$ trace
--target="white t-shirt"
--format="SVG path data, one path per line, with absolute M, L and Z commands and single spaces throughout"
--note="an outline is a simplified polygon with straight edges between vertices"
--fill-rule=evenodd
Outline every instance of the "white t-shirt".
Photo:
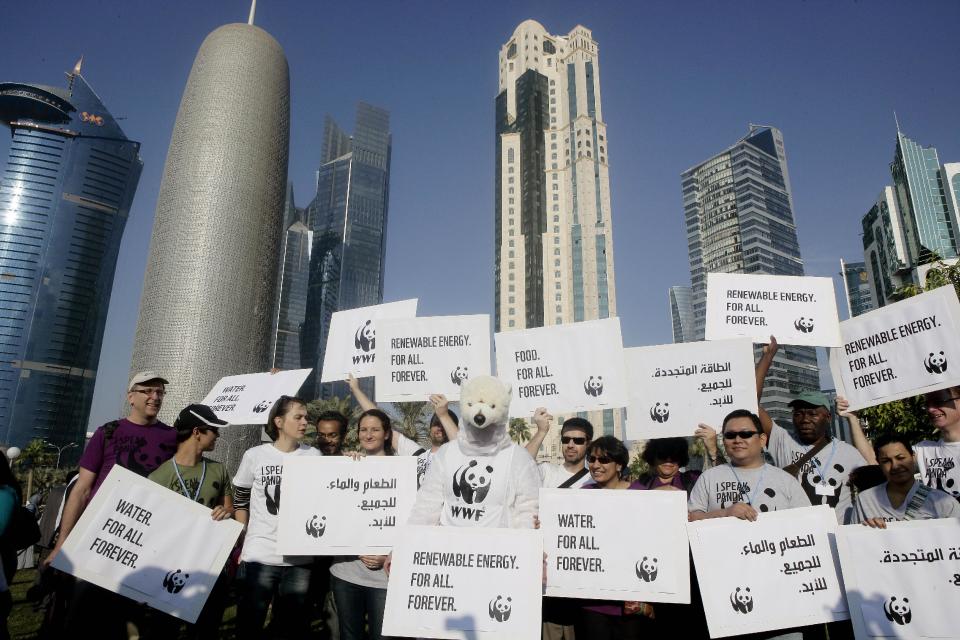
M 397 446 L 396 455 L 408 456 L 417 455 L 417 484 L 418 490 L 422 485 L 425 475 L 431 464 L 435 454 L 430 448 L 425 448 L 401 433 L 397 432 Z
M 921 486 L 921 482 L 915 482 L 900 508 L 893 508 L 886 490 L 887 482 L 859 493 L 854 507 L 851 513 L 851 523 L 861 523 L 868 518 L 881 518 L 887 522 L 907 520 L 906 511 Z M 932 489 L 922 503 L 911 511 L 912 520 L 922 520 L 943 518 L 960 517 L 960 504 L 949 495 L 942 491 Z
M 847 483 L 851 470 L 866 465 L 865 460 L 856 448 L 838 439 L 834 438 L 809 461 L 801 469 L 798 479 L 811 503 L 815 505 L 825 504 L 834 508 L 839 523 L 843 523 L 851 502 L 850 488 Z M 775 423 L 771 431 L 767 449 L 775 464 L 781 468 L 794 463 L 810 450 L 813 446 L 800 443 L 786 430 Z
M 250 490 L 249 519 L 240 561 L 274 565 L 306 564 L 312 562 L 313 557 L 297 556 L 281 556 L 276 552 L 283 463 L 293 456 L 318 456 L 322 454 L 315 448 L 302 444 L 292 452 L 286 453 L 276 448 L 272 442 L 251 448 L 245 452 L 233 481 L 234 486 Z
M 922 441 L 914 446 L 922 482 L 928 486 L 945 492 L 960 501 L 960 442 L 953 442 L 949 443 L 941 441 Z
M 810 506 L 810 502 L 800 484 L 794 477 L 773 465 L 765 464 L 761 467 L 747 469 L 725 464 L 704 471 L 689 494 L 688 511 L 710 512 L 726 508 L 737 502 L 746 502 L 759 511 L 764 512 Z
M 575 474 L 568 472 L 563 465 L 546 462 L 540 462 L 537 466 L 540 476 L 542 488 L 557 488 Z M 586 473 L 568 488 L 579 488 L 592 480 L 590 473 Z

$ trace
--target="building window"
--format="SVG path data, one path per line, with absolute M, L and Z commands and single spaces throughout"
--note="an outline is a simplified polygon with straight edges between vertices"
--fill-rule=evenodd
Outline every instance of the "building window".
M 558 201 L 559 199 L 559 198 L 558 194 L 553 194 L 553 201 Z
M 560 250 L 559 248 L 555 248 L 554 253 L 555 257 L 556 256 L 560 255 Z
M 508 204 L 512 205 L 515 204 L 514 199 L 515 198 L 509 198 L 508 203 Z
M 510 304 L 514 304 L 515 302 L 515 296 L 509 296 L 508 301 Z
M 554 215 L 553 217 L 553 221 L 555 222 L 559 222 L 559 217 L 558 215 Z M 554 205 L 554 211 L 558 211 L 559 209 L 558 205 Z
M 557 148 L 557 144 L 552 142 L 551 147 L 552 150 L 556 150 Z
M 510 258 L 514 258 L 515 256 L 515 252 L 513 251 L 509 251 L 508 257 Z M 512 266 L 512 263 L 511 264 Z
M 557 312 L 555 313 L 561 313 L 562 311 L 562 306 L 560 305 L 556 305 L 555 311 Z
M 558 190 L 559 186 L 557 183 L 553 183 L 552 186 L 553 190 L 556 191 Z
M 508 274 L 508 279 L 511 281 L 515 280 L 515 274 L 511 272 L 511 273 Z
M 552 153 L 551 155 L 551 159 L 553 160 L 557 160 L 557 153 Z
M 510 327 L 514 327 L 515 325 L 515 321 L 511 319 L 510 321 L 509 319 L 509 325 Z
M 557 135 L 554 131 L 552 134 L 551 132 L 551 138 L 552 140 L 556 140 L 557 139 Z
M 514 176 L 513 178 L 512 176 L 508 178 L 508 184 L 514 184 Z
M 514 164 L 515 155 L 515 151 L 513 147 L 509 148 L 507 153 L 508 163 L 512 164 L 513 162 Z M 510 171 L 514 170 L 511 167 Z
M 560 267 L 560 260 L 555 260 L 555 267 Z
M 516 192 L 515 191 L 514 187 L 509 187 L 508 189 L 508 193 L 511 195 L 512 195 Z
M 560 240 L 559 237 L 556 236 L 552 239 L 554 239 L 554 244 L 557 245 L 558 245 Z
M 510 316 L 511 315 L 515 315 L 515 309 L 512 307 L 510 307 L 508 312 Z
M 557 302 L 561 302 L 562 299 L 561 294 L 557 293 L 559 294 L 555 294 L 555 301 Z
M 560 282 L 556 282 L 555 285 L 555 289 L 558 290 L 562 287 L 561 286 Z
M 511 247 L 511 248 L 515 246 L 515 241 L 513 240 L 509 240 L 509 247 Z
M 559 278 L 561 277 L 561 273 L 558 269 L 554 274 L 555 278 Z
M 555 162 L 553 162 L 552 165 L 551 164 L 553 170 L 557 170 L 558 168 L 558 164 Z
M 515 292 L 515 285 L 512 285 L 512 284 L 508 286 L 508 291 L 511 293 Z
M 553 229 L 554 234 L 555 233 L 559 233 L 560 231 L 559 226 L 555 225 Z

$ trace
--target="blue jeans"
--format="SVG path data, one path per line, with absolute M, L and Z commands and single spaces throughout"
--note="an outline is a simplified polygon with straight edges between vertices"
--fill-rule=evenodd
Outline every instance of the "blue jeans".
M 262 630 L 268 607 L 273 599 L 272 632 L 280 637 L 301 638 L 308 634 L 309 626 L 307 601 L 310 579 L 310 565 L 300 566 L 277 566 L 245 561 L 241 566 L 243 587 L 238 605 L 237 624 L 237 638 L 263 638 Z
M 340 640 L 363 640 L 367 637 L 371 640 L 381 640 L 383 619 L 386 596 L 386 589 L 360 586 L 331 575 L 331 590 L 334 597 L 338 615 L 340 635 Z M 369 634 L 364 634 L 365 626 L 369 626 Z

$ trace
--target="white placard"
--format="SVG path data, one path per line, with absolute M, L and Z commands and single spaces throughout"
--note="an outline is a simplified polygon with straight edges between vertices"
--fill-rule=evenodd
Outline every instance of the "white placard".
M 241 524 L 233 520 L 214 521 L 208 508 L 115 464 L 83 513 L 53 562 L 55 568 L 191 623 L 195 622 L 242 530 Z
M 283 555 L 384 555 L 390 552 L 398 526 L 405 525 L 416 497 L 416 458 L 411 456 L 369 456 L 357 461 L 344 457 L 296 457 L 284 463 L 283 473 L 284 501 L 279 517 L 278 554 Z
M 690 437 L 701 422 L 711 425 L 719 431 L 724 417 L 734 409 L 747 409 L 754 413 L 758 410 L 755 379 L 752 341 L 747 339 L 674 344 L 625 349 L 630 404 L 627 413 L 626 440 L 633 440 L 679 436 Z
M 393 551 L 383 624 L 383 635 L 428 638 L 457 638 L 481 640 L 515 640 L 519 638 L 537 638 L 540 634 L 543 549 L 539 532 L 531 530 L 479 528 L 407 526 L 401 529 Z
M 628 401 L 620 322 L 619 317 L 583 322 L 495 334 L 498 377 L 514 387 L 509 414 L 514 417 L 530 418 L 538 407 L 544 407 L 555 414 L 626 407 Z
M 377 341 L 377 325 L 379 320 L 389 318 L 412 318 L 416 316 L 418 299 L 410 299 L 395 302 L 335 312 L 331 318 L 324 355 L 321 377 L 321 382 L 330 382 L 346 380 L 351 373 L 357 378 L 374 376 Z
M 439 316 L 404 319 L 385 319 L 378 322 L 379 345 L 381 356 L 376 362 L 376 402 L 405 402 L 426 400 L 430 394 L 444 394 L 450 400 L 459 400 L 461 383 L 470 378 L 490 374 L 490 346 L 489 315 Z
M 873 529 L 858 525 L 839 527 L 838 544 L 852 621 L 857 640 L 880 637 L 911 638 L 956 638 L 958 634 L 957 605 L 960 601 L 960 518 L 887 523 L 887 530 Z
M 690 603 L 689 555 L 686 533 L 687 511 L 686 493 L 682 491 L 625 491 L 546 489 L 540 490 L 540 519 L 547 565 L 547 583 L 545 596 L 628 601 Z M 637 527 L 637 513 L 657 526 Z
M 705 335 L 707 340 L 747 337 L 758 343 L 767 343 L 772 334 L 780 344 L 835 347 L 841 344 L 833 280 L 827 277 L 780 276 L 730 273 L 707 273 L 706 320 Z
M 956 339 L 960 332 L 960 304 L 953 286 L 945 286 L 856 317 L 841 323 L 843 346 L 830 350 L 830 365 L 838 395 L 845 396 L 854 410 L 960 384 L 960 342 Z
M 849 618 L 845 602 L 836 551 L 830 540 L 838 525 L 833 508 L 817 506 L 762 513 L 755 522 L 727 517 L 690 522 L 687 527 L 711 638 L 715 638 L 810 625 Z
M 266 424 L 270 408 L 281 395 L 295 395 L 303 384 L 312 369 L 282 371 L 272 374 L 268 372 L 228 376 L 219 380 L 201 403 L 210 406 L 218 418 L 231 424 L 248 425 Z

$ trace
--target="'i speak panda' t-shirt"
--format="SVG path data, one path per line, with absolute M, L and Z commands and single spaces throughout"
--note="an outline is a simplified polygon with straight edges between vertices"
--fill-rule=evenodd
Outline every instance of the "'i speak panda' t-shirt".
M 689 511 L 709 512 L 727 508 L 738 502 L 747 502 L 758 511 L 763 512 L 810 506 L 810 502 L 799 482 L 788 473 L 770 464 L 755 468 L 734 468 L 728 463 L 705 471 L 700 477 L 690 493 L 688 504 Z
M 922 482 L 929 487 L 943 491 L 960 501 L 960 442 L 949 442 L 941 441 L 922 441 L 914 446 Z

